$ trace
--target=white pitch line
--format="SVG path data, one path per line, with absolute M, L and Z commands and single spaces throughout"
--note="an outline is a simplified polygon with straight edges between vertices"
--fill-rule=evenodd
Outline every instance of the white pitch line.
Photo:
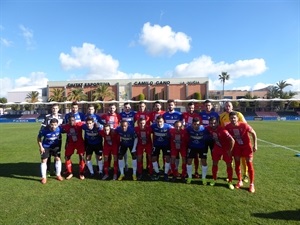
M 285 149 L 298 153 L 300 153 L 300 151 L 294 149 L 284 146 L 280 145 L 270 142 L 260 139 L 257 139 L 260 141 L 271 145 L 275 147 L 279 147 Z

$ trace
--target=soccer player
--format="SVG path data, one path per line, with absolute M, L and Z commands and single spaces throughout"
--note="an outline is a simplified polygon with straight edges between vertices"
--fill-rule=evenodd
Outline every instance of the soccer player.
M 175 164 L 176 158 L 180 152 L 180 154 L 182 159 L 182 173 L 181 177 L 184 182 L 187 173 L 186 170 L 186 162 L 187 146 L 188 138 L 186 130 L 185 130 L 181 121 L 176 121 L 174 124 L 174 128 L 170 129 L 170 134 L 171 154 L 171 169 L 173 172 L 173 181 L 176 181 L 178 174 L 178 169 L 176 169 L 176 165 Z
M 76 149 L 79 157 L 79 177 L 81 180 L 85 179 L 84 174 L 84 170 L 85 166 L 84 157 L 85 150 L 84 141 L 82 135 L 82 122 L 76 122 L 75 118 L 72 114 L 71 116 L 69 116 L 68 124 L 66 124 L 62 125 L 63 133 L 66 133 L 67 135 L 65 154 L 65 166 L 67 171 L 67 175 L 66 179 L 68 180 L 72 178 L 72 176 L 73 178 L 71 157 L 74 153 Z
M 248 168 L 250 181 L 249 192 L 253 193 L 255 192 L 254 181 L 254 173 L 253 158 L 253 154 L 257 149 L 257 137 L 256 133 L 251 126 L 244 122 L 239 122 L 238 116 L 236 112 L 230 112 L 229 115 L 231 123 L 226 125 L 225 129 L 232 135 L 235 140 L 235 144 L 233 150 L 233 154 L 235 162 L 235 170 L 238 178 L 238 182 L 235 187 L 238 189 L 243 186 L 243 184 L 240 166 L 240 158 L 245 157 Z M 251 136 L 253 144 L 251 142 L 250 136 Z
M 153 169 L 155 173 L 152 174 L 152 180 L 158 180 L 159 178 L 159 173 L 158 162 L 157 162 L 160 151 L 162 150 L 163 154 L 164 159 L 165 157 L 164 180 L 168 182 L 168 173 L 170 169 L 170 142 L 169 131 L 172 127 L 171 125 L 164 123 L 164 120 L 162 116 L 158 116 L 155 123 L 151 125 L 153 136 L 153 142 L 152 159 Z
M 152 175 L 153 171 L 153 167 L 151 159 L 152 143 L 152 139 L 151 137 L 152 131 L 151 127 L 146 125 L 146 119 L 144 118 L 140 118 L 138 122 L 138 126 L 134 128 L 138 139 L 136 150 L 137 154 L 137 164 L 138 180 L 142 180 L 143 172 L 143 153 L 145 152 L 147 156 L 147 166 L 149 174 Z
M 149 113 L 150 120 L 151 124 L 156 122 L 156 120 L 157 116 L 162 115 L 166 112 L 162 110 L 161 102 L 160 101 L 156 101 L 154 104 L 153 111 Z
M 185 127 L 191 126 L 194 118 L 199 118 L 201 122 L 201 118 L 199 114 L 200 113 L 195 112 L 195 104 L 193 102 L 189 102 L 187 107 L 187 111 L 182 114 L 183 118 L 183 123 Z M 199 172 L 198 174 L 199 164 L 199 158 L 198 154 L 197 154 L 194 160 L 195 172 L 194 176 L 196 177 L 194 178 L 199 178 Z
M 127 103 L 124 103 L 124 107 L 123 112 L 120 113 L 121 120 L 123 120 L 127 121 L 129 126 L 134 127 L 135 122 L 134 118 L 136 113 L 135 111 L 131 110 L 131 106 L 129 102 L 125 102 Z
M 140 118 L 144 118 L 146 121 L 146 125 L 150 125 L 150 117 L 148 112 L 147 111 L 145 102 L 141 101 L 140 103 L 139 101 L 139 109 L 135 115 L 134 119 L 135 121 L 139 121 Z
M 227 168 L 228 185 L 229 189 L 233 190 L 234 188 L 233 184 L 232 183 L 233 172 L 232 165 L 232 150 L 235 142 L 233 138 L 226 129 L 220 126 L 218 121 L 216 117 L 210 117 L 209 120 L 209 126 L 206 127 L 210 133 L 215 143 L 215 144 L 212 151 L 212 156 L 213 164 L 212 169 L 213 181 L 209 183 L 211 184 L 209 185 L 214 186 L 216 182 L 217 178 L 218 167 L 218 163 L 221 158 L 222 157 L 226 164 Z
M 109 124 L 105 124 L 103 128 L 104 129 L 99 131 L 100 135 L 103 137 L 104 143 L 103 149 L 104 161 L 104 175 L 102 179 L 103 180 L 105 180 L 109 178 L 109 156 L 111 155 L 113 156 L 114 164 L 114 171 L 113 180 L 117 180 L 118 166 L 118 150 L 120 139 L 120 138 L 114 131 L 110 126 Z
M 103 172 L 103 163 L 102 159 L 103 147 L 102 141 L 103 142 L 102 136 L 100 136 L 99 131 L 103 129 L 103 125 L 99 124 L 100 123 L 95 122 L 94 118 L 90 116 L 89 115 L 86 119 L 86 123 L 81 126 L 84 131 L 85 148 L 86 154 L 86 164 L 90 173 L 90 174 L 93 178 L 94 174 L 93 166 L 91 160 L 91 159 L 93 152 L 95 152 L 100 178 L 102 178 Z
M 129 149 L 132 157 L 132 165 L 133 173 L 132 177 L 135 182 L 137 179 L 136 173 L 137 169 L 137 164 L 136 149 L 137 141 L 138 141 L 133 127 L 130 127 L 127 121 L 121 121 L 121 122 L 120 126 L 114 131 L 120 136 L 120 142 L 118 156 L 118 160 L 120 175 L 118 179 L 119 181 L 123 180 L 125 176 L 124 173 L 125 164 L 124 160 L 124 156 L 128 149 Z
M 73 102 L 71 106 L 71 112 L 66 114 L 65 117 L 65 123 L 68 123 L 70 115 L 71 117 L 72 115 L 75 119 L 75 122 L 85 121 L 85 117 L 83 113 L 79 112 L 79 106 L 77 102 Z
M 225 127 L 226 125 L 230 123 L 230 119 L 229 114 L 234 111 L 233 108 L 233 106 L 231 102 L 225 102 L 225 110 L 220 116 L 220 122 L 221 126 Z M 248 169 L 246 164 L 246 160 L 243 156 L 242 158 L 242 162 L 243 173 L 243 180 L 246 184 L 247 183 L 249 182 Z M 246 121 L 242 113 L 235 111 L 237 113 L 237 117 L 239 122 L 245 122 L 246 124 Z
M 41 129 L 43 129 L 50 124 L 51 119 L 56 118 L 58 121 L 58 125 L 61 125 L 63 122 L 63 118 L 62 114 L 59 113 L 59 105 L 57 104 L 53 104 L 51 108 L 51 114 L 46 114 L 43 122 L 41 126 Z M 50 174 L 51 160 L 51 153 L 47 161 L 47 176 L 49 177 L 51 173 Z M 62 139 L 61 135 L 59 140 L 60 146 L 60 151 L 61 149 Z
M 63 179 L 61 175 L 61 169 L 62 165 L 60 157 L 61 144 L 60 146 L 61 129 L 58 125 L 58 119 L 54 118 L 53 118 L 49 121 L 49 125 L 47 125 L 44 129 L 40 129 L 39 133 L 37 137 L 37 142 L 38 144 L 41 157 L 41 177 L 42 175 L 41 183 L 44 184 L 47 182 L 46 174 L 47 168 L 47 160 L 49 157 L 49 155 L 53 155 L 55 158 L 55 163 L 56 179 L 60 181 L 64 180 Z
M 109 110 L 108 113 L 104 114 L 101 118 L 103 123 L 105 124 L 109 124 L 111 129 L 114 129 L 118 127 L 121 120 L 121 119 L 120 115 L 116 112 L 116 105 L 115 103 L 111 103 L 109 106 Z
M 173 99 L 169 99 L 167 102 L 168 106 L 168 110 L 163 114 L 163 118 L 165 122 L 166 123 L 172 126 L 173 126 L 176 121 L 183 121 L 183 118 L 181 113 L 177 111 L 175 111 L 175 101 Z
M 186 129 L 189 137 L 188 145 L 187 158 L 187 171 L 188 177 L 187 182 L 189 185 L 192 181 L 192 160 L 196 157 L 197 153 L 201 159 L 202 171 L 202 184 L 205 185 L 207 184 L 206 178 L 208 166 L 207 165 L 207 149 L 205 149 L 205 145 L 206 141 L 209 136 L 209 134 L 206 128 L 202 125 L 200 125 L 200 119 L 198 118 L 194 118 L 193 121 L 192 126 L 191 126 Z
M 95 106 L 91 104 L 91 105 L 88 106 L 88 111 L 86 115 L 85 114 L 85 118 L 90 117 L 92 117 L 95 123 L 99 123 L 102 124 L 102 121 L 99 115 L 95 113 Z

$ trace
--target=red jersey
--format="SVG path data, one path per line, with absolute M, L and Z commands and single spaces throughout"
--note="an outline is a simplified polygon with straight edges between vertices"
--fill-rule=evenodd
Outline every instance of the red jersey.
M 111 131 L 108 135 L 106 134 L 104 130 L 100 130 L 99 133 L 103 138 L 104 142 L 104 147 L 110 146 L 109 147 L 113 146 L 114 147 L 119 146 L 120 140 L 120 138 L 118 134 L 114 132 Z
M 161 115 L 161 116 L 166 112 L 162 110 L 160 111 L 153 111 L 149 113 L 150 121 L 151 123 L 155 123 L 156 121 L 157 116 Z
M 213 130 L 210 126 L 206 126 L 207 129 L 211 135 L 215 143 L 214 148 L 217 148 L 222 149 L 226 151 L 229 149 L 230 145 L 230 138 L 231 136 L 229 132 L 224 128 L 220 126 L 218 126 L 216 130 Z
M 78 122 L 73 126 L 69 124 L 66 124 L 62 125 L 63 132 L 67 134 L 67 142 L 71 144 L 72 143 L 74 143 L 83 142 L 82 129 L 82 122 Z
M 146 125 L 148 125 L 149 127 L 150 123 L 150 117 L 148 112 L 141 112 L 139 111 L 135 114 L 134 119 L 134 120 L 138 122 L 140 118 L 144 118 L 146 121 Z
M 177 149 L 175 150 L 186 149 L 189 137 L 188 139 L 188 134 L 185 129 L 181 129 L 179 130 L 172 128 L 169 130 L 170 138 L 171 149 Z
M 121 119 L 120 115 L 116 113 L 112 114 L 111 113 L 107 113 L 107 114 L 102 115 L 101 119 L 104 123 L 109 124 L 111 129 L 114 129 L 118 127 L 121 120 Z
M 135 127 L 134 129 L 138 139 L 138 145 L 152 145 L 152 141 L 151 137 L 152 131 L 151 127 L 147 126 L 143 130 L 139 127 Z
M 192 112 L 194 113 L 184 112 L 182 114 L 183 120 L 185 127 L 187 127 L 193 124 L 192 123 L 192 122 L 194 118 L 199 118 L 201 122 L 201 118 L 199 114 L 200 113 Z
M 243 146 L 251 147 L 251 142 L 248 132 L 252 131 L 252 127 L 248 124 L 243 122 L 238 122 L 238 125 L 232 125 L 231 123 L 227 125 L 226 125 L 225 129 L 228 130 L 228 131 L 235 140 L 235 147 L 245 147 Z

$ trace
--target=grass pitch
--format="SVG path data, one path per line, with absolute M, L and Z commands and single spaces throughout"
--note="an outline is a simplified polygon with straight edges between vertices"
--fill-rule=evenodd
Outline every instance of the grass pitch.
M 224 162 L 219 163 L 219 178 L 216 186 L 202 186 L 200 180 L 194 179 L 191 185 L 184 184 L 179 181 L 175 183 L 159 181 L 132 181 L 129 175 L 125 181 L 103 181 L 95 179 L 86 179 L 82 181 L 75 177 L 68 181 L 57 182 L 54 177 L 49 179 L 46 185 L 40 184 L 40 157 L 36 140 L 39 124 L 0 124 L 0 206 L 1 210 L 0 219 L 0 224 L 300 224 L 300 181 L 299 177 L 300 157 L 295 156 L 300 150 L 300 123 L 286 121 L 250 122 L 258 135 L 258 150 L 255 154 L 254 159 L 256 178 L 256 193 L 250 194 L 247 190 L 248 185 L 239 190 L 229 190 L 224 179 L 226 175 Z M 77 169 L 78 156 L 73 156 L 74 168 Z M 209 170 L 208 177 L 211 178 L 211 160 L 208 156 Z

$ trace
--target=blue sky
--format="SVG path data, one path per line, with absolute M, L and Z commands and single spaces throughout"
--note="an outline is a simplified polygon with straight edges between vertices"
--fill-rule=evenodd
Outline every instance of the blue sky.
M 285 90 L 300 91 L 300 4 L 298 0 L 229 0 L 214 0 L 210 1 L 192 0 L 162 1 L 154 0 L 105 0 L 46 1 L 38 0 L 1 0 L 0 5 L 0 38 L 1 43 L 0 88 L 0 97 L 6 96 L 7 91 L 25 86 L 46 86 L 47 81 L 86 79 L 125 79 L 151 77 L 171 78 L 182 77 L 209 77 L 211 90 L 222 90 L 222 84 L 217 77 L 223 71 L 230 73 L 230 80 L 225 83 L 225 89 L 253 90 L 265 87 L 283 80 L 294 85 Z

